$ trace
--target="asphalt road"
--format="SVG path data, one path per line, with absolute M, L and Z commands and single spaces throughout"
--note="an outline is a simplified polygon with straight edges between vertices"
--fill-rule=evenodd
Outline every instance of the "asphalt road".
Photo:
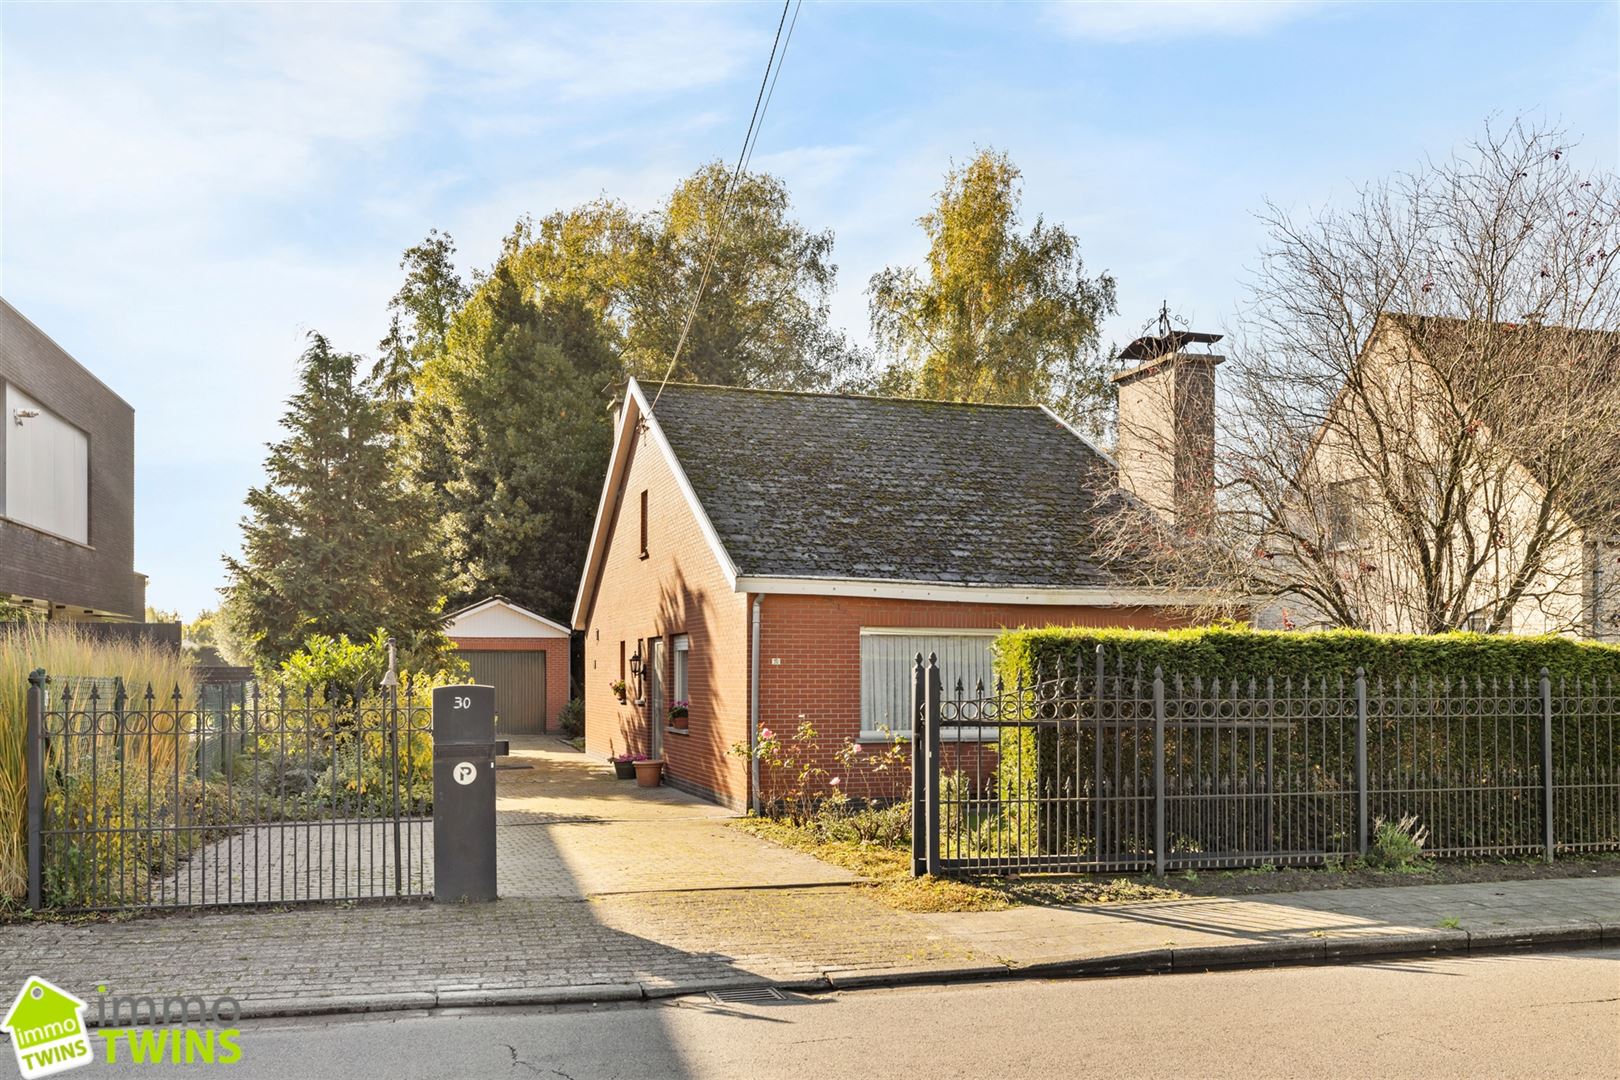
M 442 1080 L 447 1077 L 692 1078 L 837 1077 L 973 1077 L 1178 1077 L 1310 1077 L 1620 1077 L 1620 950 L 1613 949 L 1074 981 L 1006 983 L 806 996 L 771 1005 L 717 1005 L 695 997 L 651 1004 L 538 1010 L 493 1010 L 244 1024 L 240 1039 L 244 1059 L 224 1071 L 235 1078 Z M 110 1067 L 96 1039 L 97 1064 L 70 1077 L 218 1073 L 220 1066 Z

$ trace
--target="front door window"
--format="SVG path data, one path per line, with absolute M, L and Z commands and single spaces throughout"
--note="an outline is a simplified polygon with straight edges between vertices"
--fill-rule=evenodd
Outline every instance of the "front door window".
M 649 639 L 646 667 L 648 720 L 651 734 L 652 757 L 663 758 L 664 727 L 667 721 L 667 706 L 665 690 L 665 661 L 664 640 L 660 638 Z

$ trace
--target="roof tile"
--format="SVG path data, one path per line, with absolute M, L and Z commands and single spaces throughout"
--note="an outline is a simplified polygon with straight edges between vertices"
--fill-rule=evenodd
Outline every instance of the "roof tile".
M 664 387 L 655 416 L 730 555 L 744 576 L 847 578 L 1001 586 L 1068 588 L 1103 587 L 1114 583 L 1086 543 L 1095 526 L 1098 484 L 1113 487 L 1113 467 L 1087 443 L 1039 408 L 765 391 L 673 384 Z

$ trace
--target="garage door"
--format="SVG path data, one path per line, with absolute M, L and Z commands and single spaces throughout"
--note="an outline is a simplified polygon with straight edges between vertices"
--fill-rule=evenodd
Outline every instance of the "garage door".
M 463 649 L 459 655 L 469 663 L 474 683 L 494 686 L 496 714 L 499 720 L 497 735 L 542 733 L 547 712 L 546 689 L 546 653 L 539 651 L 480 651 Z

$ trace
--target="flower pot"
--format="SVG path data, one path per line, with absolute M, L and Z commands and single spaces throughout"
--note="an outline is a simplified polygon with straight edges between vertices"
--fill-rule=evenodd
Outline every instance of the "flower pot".
M 688 718 L 684 715 L 669 718 L 668 723 L 670 727 L 676 730 L 684 731 L 688 729 Z
M 660 760 L 652 760 L 650 761 L 640 761 L 633 763 L 636 781 L 639 787 L 651 788 L 659 786 L 661 782 L 661 776 L 664 763 Z
M 627 780 L 636 778 L 636 773 L 635 762 L 631 761 L 619 761 L 615 760 L 613 763 L 615 768 L 616 778 L 622 780 Z

